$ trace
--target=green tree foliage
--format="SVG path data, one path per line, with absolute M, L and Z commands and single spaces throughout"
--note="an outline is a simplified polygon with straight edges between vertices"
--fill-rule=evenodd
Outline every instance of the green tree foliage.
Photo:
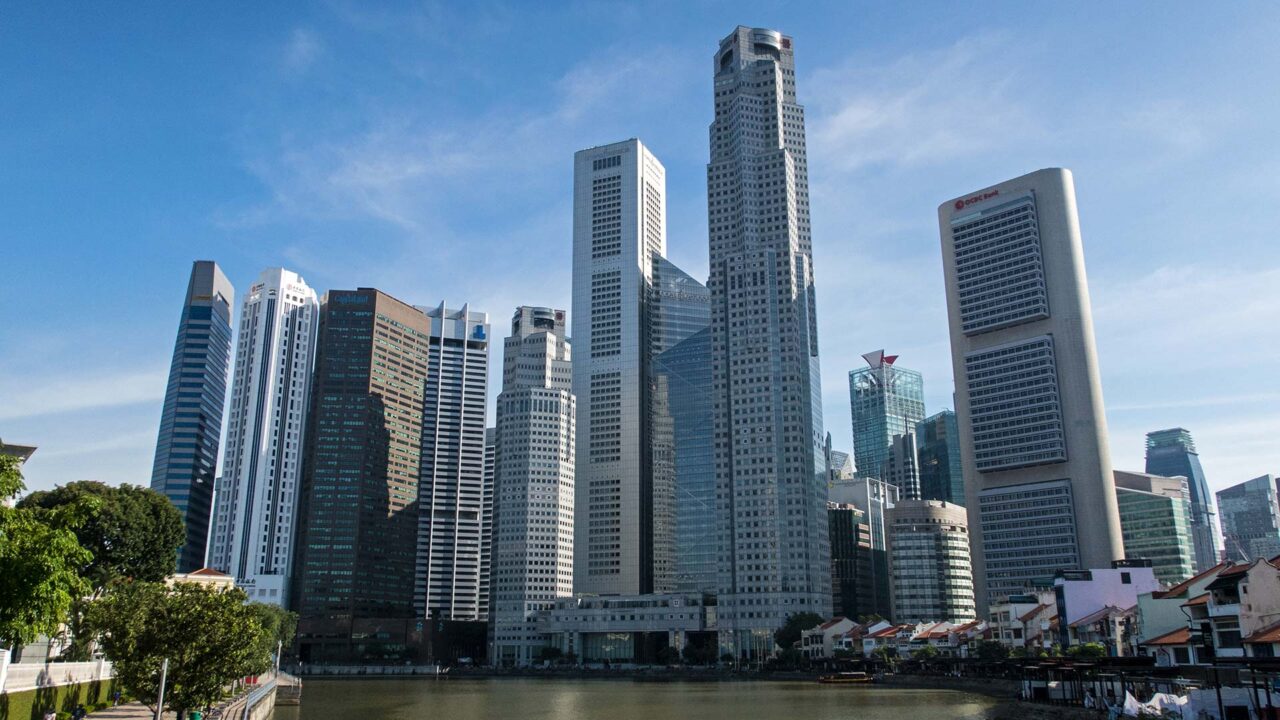
M 89 504 L 80 503 L 48 513 L 37 513 L 27 509 L 9 508 L 0 504 L 0 645 L 12 647 L 33 641 L 40 634 L 54 635 L 66 619 L 74 601 L 90 591 L 90 586 L 77 571 L 93 558 L 77 541 L 74 530 L 92 508 Z M 25 488 L 18 458 L 0 454 L 0 499 L 13 498 Z
M 90 626 L 102 633 L 102 643 L 106 656 L 113 661 L 116 674 L 128 693 L 153 707 L 156 702 L 163 658 L 169 660 L 165 705 L 169 710 L 182 711 L 206 708 L 222 698 L 228 685 L 236 679 L 268 670 L 271 663 L 268 631 L 262 627 L 259 611 L 246 604 L 247 596 L 239 589 L 216 591 L 193 583 L 179 583 L 170 589 L 158 583 L 123 582 L 112 585 L 103 597 L 90 604 L 87 617 Z
M 125 578 L 146 582 L 161 582 L 175 571 L 177 551 L 184 541 L 185 533 L 181 514 L 165 496 L 148 488 L 129 486 L 112 487 L 99 482 L 83 481 L 70 483 L 50 491 L 31 493 L 19 503 L 19 507 L 41 511 L 51 511 L 70 506 L 83 505 L 86 499 L 94 499 L 96 510 L 75 530 L 79 543 L 93 554 L 92 560 L 82 568 L 82 574 L 94 584 L 95 591 L 101 591 L 114 579 Z
M 298 623 L 298 618 L 297 614 L 274 605 L 254 602 L 248 605 L 249 610 L 253 613 L 264 631 L 263 640 L 267 654 L 274 654 L 279 647 L 282 653 L 290 648 L 295 637 Z
M 695 665 L 710 665 L 715 663 L 717 659 L 718 647 L 714 641 L 700 643 L 689 641 L 684 646 L 681 652 L 682 659 L 686 664 Z
M 911 652 L 911 658 L 918 662 L 927 662 L 937 658 L 940 653 L 934 645 L 927 644 Z
M 892 667 L 896 665 L 898 654 L 896 648 L 886 645 L 881 645 L 872 651 L 872 657 Z
M 785 650 L 790 648 L 801 639 L 801 632 L 812 628 L 823 623 L 825 619 L 816 613 L 808 612 L 799 612 L 788 616 L 783 626 L 774 632 L 774 639 L 777 645 Z
M 670 646 L 661 648 L 657 653 L 656 658 L 658 664 L 665 665 L 672 665 L 679 664 L 681 660 L 681 653 Z
M 1009 648 L 997 641 L 991 640 L 984 640 L 978 644 L 976 651 L 978 659 L 984 662 L 996 662 L 1004 660 L 1010 656 L 1010 652 Z
M 1098 660 L 1107 656 L 1107 650 L 1101 643 L 1086 643 L 1072 646 L 1066 652 L 1066 656 L 1075 660 L 1086 661 Z

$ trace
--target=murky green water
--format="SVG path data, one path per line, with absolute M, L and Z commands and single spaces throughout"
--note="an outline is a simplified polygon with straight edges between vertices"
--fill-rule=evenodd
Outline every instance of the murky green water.
M 616 680 L 458 679 L 408 679 L 347 680 L 306 679 L 300 708 L 277 707 L 274 720 L 671 720 L 688 717 L 698 720 L 952 720 L 980 720 L 994 703 L 990 698 L 952 691 L 913 690 L 858 686 L 827 686 L 804 682 L 653 683 Z

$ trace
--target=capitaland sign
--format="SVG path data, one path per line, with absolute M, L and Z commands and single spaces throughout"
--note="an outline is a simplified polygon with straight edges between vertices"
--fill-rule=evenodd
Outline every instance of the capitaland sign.
M 963 199 L 955 201 L 954 206 L 955 210 L 961 210 L 976 203 L 988 200 L 999 195 L 999 190 L 992 190 Z

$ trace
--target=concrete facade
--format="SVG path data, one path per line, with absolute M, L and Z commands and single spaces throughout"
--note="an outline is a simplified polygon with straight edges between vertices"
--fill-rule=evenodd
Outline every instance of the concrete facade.
M 239 324 L 221 476 L 216 497 L 208 566 L 231 574 L 252 600 L 282 606 L 287 605 L 294 549 L 297 502 L 302 473 L 304 434 L 308 415 L 319 320 L 319 304 L 316 294 L 299 275 L 279 267 L 265 270 L 244 296 Z
M 887 532 L 889 540 L 889 566 L 892 580 L 893 616 L 896 622 L 948 621 L 961 622 L 976 619 L 976 612 L 966 513 L 964 508 L 941 501 L 917 500 L 901 500 L 887 514 Z
M 986 586 L 977 598 L 981 611 L 1003 596 L 1018 592 L 1028 581 L 1064 570 L 1105 567 L 1124 554 L 1113 478 L 1072 173 L 1062 169 L 1045 169 L 949 200 L 938 208 L 967 505 L 974 536 L 974 573 Z

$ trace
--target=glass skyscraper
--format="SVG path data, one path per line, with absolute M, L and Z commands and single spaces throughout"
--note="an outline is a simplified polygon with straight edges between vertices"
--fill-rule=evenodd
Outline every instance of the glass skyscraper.
M 1220 552 L 1220 547 L 1215 529 L 1215 510 L 1213 500 L 1190 432 L 1182 428 L 1173 428 L 1148 433 L 1146 443 L 1146 473 L 1168 477 L 1179 476 L 1187 478 L 1190 500 L 1191 535 L 1193 540 L 1196 572 L 1202 572 L 1218 563 Z
M 1280 554 L 1280 484 L 1274 476 L 1267 474 L 1217 492 L 1217 497 L 1225 546 L 1225 556 L 1228 561 L 1249 562 L 1259 558 L 1273 558 Z
M 922 499 L 941 500 L 961 506 L 965 504 L 961 451 L 957 420 L 954 410 L 943 410 L 917 423 L 916 432 L 920 494 Z
M 193 266 L 181 315 L 164 403 L 150 487 L 168 497 L 183 516 L 186 532 L 186 538 L 177 558 L 177 572 L 188 573 L 204 567 L 210 526 L 231 348 L 231 307 L 234 301 L 234 288 L 214 261 L 196 261 Z
M 372 288 L 329 291 L 322 302 L 310 423 L 306 435 L 306 454 L 300 498 L 292 606 L 299 614 L 300 657 L 305 663 L 405 657 L 410 631 L 414 629 L 414 588 L 424 396 L 431 356 L 432 322 L 424 312 Z
M 711 391 L 711 332 L 705 328 L 656 357 L 654 364 L 654 476 L 673 489 L 674 519 L 674 590 L 678 592 L 714 592 L 716 585 L 716 552 L 715 471 L 713 445 Z
M 1193 548 L 1190 525 L 1190 501 L 1185 479 L 1180 477 L 1163 477 L 1147 474 L 1116 471 L 1114 476 L 1126 560 L 1145 559 L 1151 561 L 1155 577 L 1165 583 L 1176 584 L 1195 574 Z
M 924 419 L 925 410 L 922 375 L 916 371 L 895 366 L 897 356 L 885 355 L 882 350 L 863 355 L 869 367 L 851 371 L 849 377 L 854 449 L 854 463 L 858 477 L 869 478 L 884 478 L 885 464 L 889 458 L 894 436 L 916 431 L 917 424 Z M 905 496 L 908 489 L 902 488 Z
M 650 379 L 645 398 L 649 410 L 644 423 L 648 437 L 649 502 L 644 524 L 648 529 L 653 554 L 653 592 L 671 592 L 681 588 L 680 574 L 685 573 L 685 585 L 707 579 L 691 580 L 688 559 L 680 557 L 691 548 L 682 541 L 681 519 L 699 525 L 705 519 L 696 507 L 686 507 L 686 502 L 702 497 L 707 487 L 713 487 L 714 479 L 703 474 L 714 467 L 701 454 L 710 451 L 710 389 L 709 338 L 665 357 L 693 336 L 707 329 L 710 319 L 709 294 L 705 286 L 659 255 L 653 256 L 653 279 L 646 308 L 650 350 L 648 366 Z M 714 535 L 702 539 L 711 543 L 697 550 L 701 555 L 714 554 Z M 700 534 L 702 530 L 685 528 L 684 533 Z

